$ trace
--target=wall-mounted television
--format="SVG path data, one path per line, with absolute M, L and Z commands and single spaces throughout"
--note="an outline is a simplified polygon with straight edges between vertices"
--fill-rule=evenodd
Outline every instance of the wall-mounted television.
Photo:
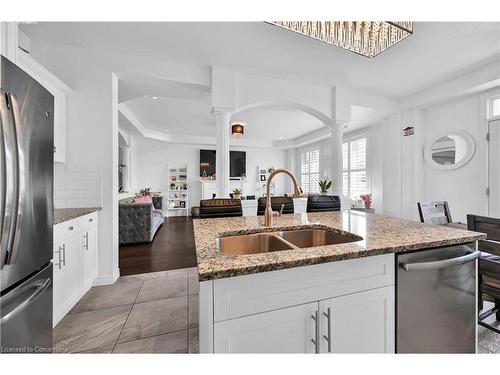
M 216 172 L 216 150 L 200 150 L 200 177 L 212 177 Z M 230 178 L 238 178 L 243 176 L 241 175 L 246 175 L 246 151 L 230 151 Z

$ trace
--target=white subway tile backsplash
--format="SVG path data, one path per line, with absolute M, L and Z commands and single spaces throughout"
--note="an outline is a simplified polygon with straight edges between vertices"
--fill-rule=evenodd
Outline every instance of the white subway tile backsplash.
M 100 207 L 102 200 L 101 177 L 101 171 L 90 170 L 68 170 L 66 166 L 59 165 L 55 168 L 54 177 L 54 204 L 56 208 L 94 207 Z

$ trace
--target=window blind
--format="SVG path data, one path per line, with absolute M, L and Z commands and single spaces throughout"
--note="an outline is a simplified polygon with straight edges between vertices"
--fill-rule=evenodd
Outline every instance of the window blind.
M 366 194 L 368 191 L 366 164 L 366 138 L 360 138 L 352 141 L 343 143 L 343 192 L 344 196 L 357 200 L 361 194 Z
M 313 193 L 319 193 L 319 149 L 312 150 L 301 153 L 301 186 L 304 192 Z

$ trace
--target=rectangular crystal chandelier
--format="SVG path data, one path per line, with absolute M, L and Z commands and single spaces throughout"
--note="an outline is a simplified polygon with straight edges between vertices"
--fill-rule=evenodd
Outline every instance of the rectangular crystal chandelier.
M 290 30 L 327 43 L 335 45 L 370 58 L 375 56 L 392 46 L 413 33 L 413 22 L 407 21 L 273 21 L 268 23 Z

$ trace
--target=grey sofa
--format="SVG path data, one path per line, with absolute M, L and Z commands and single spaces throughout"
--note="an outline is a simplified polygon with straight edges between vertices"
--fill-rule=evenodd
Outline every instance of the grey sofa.
M 156 233 L 164 221 L 163 212 L 154 208 L 153 204 L 134 203 L 132 199 L 124 199 L 119 202 L 119 245 L 139 243 L 152 242 Z

